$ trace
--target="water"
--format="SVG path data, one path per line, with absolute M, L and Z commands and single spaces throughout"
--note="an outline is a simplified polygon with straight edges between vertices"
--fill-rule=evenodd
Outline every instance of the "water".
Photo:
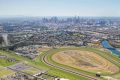
M 105 41 L 101 41 L 103 42 L 101 43 L 103 47 L 109 50 L 113 53 L 119 56 L 120 56 L 120 51 L 119 51 L 115 48 L 111 46 L 107 40 L 103 40 Z

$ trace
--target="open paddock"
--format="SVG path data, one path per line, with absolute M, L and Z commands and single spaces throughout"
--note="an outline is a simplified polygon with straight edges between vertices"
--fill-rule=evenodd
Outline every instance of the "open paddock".
M 101 73 L 105 74 L 103 73 L 107 74 L 105 73 L 110 74 L 117 73 L 119 70 L 119 68 L 115 65 L 110 62 L 97 54 L 93 52 L 88 51 L 76 50 L 64 50 L 66 51 L 61 51 L 57 53 L 52 56 L 53 61 L 54 61 L 61 64 L 72 67 L 78 69 L 94 73 L 99 73 L 103 74 Z

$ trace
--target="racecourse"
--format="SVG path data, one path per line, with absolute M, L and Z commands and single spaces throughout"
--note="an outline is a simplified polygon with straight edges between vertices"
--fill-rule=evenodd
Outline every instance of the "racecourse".
M 119 71 L 119 68 L 107 60 L 97 54 L 93 52 L 81 50 L 65 50 L 67 51 L 62 51 L 57 53 L 52 56 L 52 58 L 54 61 L 59 63 L 62 64 L 73 67 L 73 68 L 80 69 L 82 70 L 91 72 L 96 73 L 98 72 L 102 74 L 106 73 L 107 75 L 107 73 L 110 74 L 115 73 Z
M 108 51 L 103 49 L 102 47 L 102 49 L 87 47 L 62 47 L 58 48 L 50 48 L 44 49 L 36 59 L 32 60 L 29 59 L 21 56 L 16 55 L 14 52 L 10 51 L 0 51 L 1 53 L 1 55 L 5 55 L 10 57 L 13 58 L 14 58 L 20 62 L 22 62 L 38 68 L 45 70 L 47 70 L 48 74 L 63 78 L 66 78 L 70 80 L 106 80 L 102 77 L 112 77 L 119 80 L 120 78 L 120 70 L 119 72 L 120 66 L 120 58 L 114 54 L 112 54 Z M 70 64 L 68 65 L 62 64 L 64 63 L 68 63 L 64 61 L 65 56 L 64 58 L 62 55 L 68 56 L 71 58 L 67 58 L 68 60 L 72 59 L 72 64 L 74 64 L 74 61 L 77 60 L 78 60 L 77 63 L 78 61 L 77 65 L 72 66 Z M 98 72 L 98 69 L 102 69 L 100 71 L 104 68 L 102 66 L 106 67 L 105 70 L 103 70 L 101 74 L 101 78 L 97 78 L 95 74 Z M 85 68 L 83 68 L 83 70 L 81 66 L 92 67 L 90 68 L 95 67 L 92 70 L 91 72 L 89 67 L 89 69 Z M 63 59 L 63 61 L 61 62 L 59 62 L 59 57 L 58 59 L 57 57 L 58 53 L 60 58 L 60 55 Z M 36 71 L 30 71 L 35 69 L 28 69 L 27 72 L 30 73 L 36 73 Z M 8 74 L 9 76 L 9 72 L 3 71 L 2 73 Z M 81 64 L 79 62 L 79 61 L 83 63 Z M 39 49 L 40 51 L 43 49 Z M 79 67 L 78 64 L 79 64 L 80 64 Z M 109 67 L 113 66 L 112 67 L 112 68 Z M 68 54 L 70 53 L 71 55 Z M 88 61 L 85 60 L 87 59 Z M 72 54 L 71 52 L 72 50 Z M 3 64 L 2 66 L 4 66 Z
M 117 76 L 120 72 L 119 71 L 120 65 L 119 67 L 118 62 L 119 58 L 115 55 L 109 53 L 109 52 L 98 50 L 100 49 L 95 49 L 88 47 L 70 47 L 72 48 L 68 47 L 70 48 L 64 48 L 52 49 L 44 53 L 43 58 L 42 56 L 42 61 L 47 65 L 51 67 L 53 67 L 60 70 L 71 73 L 72 74 L 73 74 L 84 77 L 90 80 L 103 80 L 103 78 L 96 78 L 95 75 L 96 73 L 100 73 L 103 76 L 107 76 L 116 75 L 117 73 Z M 72 66 L 65 63 L 69 63 L 69 60 L 68 62 L 64 61 L 58 62 L 61 60 L 56 60 L 59 58 L 55 56 L 62 52 L 62 54 L 65 56 L 63 53 L 64 51 L 68 51 L 68 52 L 69 56 L 70 57 L 71 57 L 70 54 L 69 54 L 71 51 L 69 50 L 76 51 L 81 52 L 81 51 L 85 51 L 84 53 L 87 51 L 87 54 L 91 54 L 92 55 L 87 55 L 88 61 L 89 59 L 92 60 L 89 64 L 93 66 L 93 69 L 90 65 L 90 67 L 91 68 L 87 69 L 88 65 L 85 69 L 85 66 L 83 70 L 81 67 Z M 84 55 L 85 59 L 86 59 L 85 54 L 83 55 L 83 52 L 82 55 L 83 57 Z M 72 56 L 73 57 L 75 57 L 74 54 L 72 54 Z M 96 69 L 95 66 L 95 65 L 98 65 Z M 74 63 L 74 60 L 75 62 L 74 58 L 72 59 Z M 63 60 L 66 58 L 64 57 L 61 58 L 65 58 Z M 79 56 L 77 57 L 78 59 L 79 57 Z M 85 62 L 85 60 L 82 61 Z M 68 55 L 67 56 L 68 58 Z M 91 58 L 88 58 L 89 57 Z M 93 65 L 94 63 L 94 66 Z

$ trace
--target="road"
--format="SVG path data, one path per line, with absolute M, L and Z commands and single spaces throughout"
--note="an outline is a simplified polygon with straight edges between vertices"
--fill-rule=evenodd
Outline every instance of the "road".
M 69 73 L 79 76 L 86 78 L 90 80 L 98 80 L 98 78 L 87 75 L 80 72 L 68 69 L 54 64 L 49 62 L 47 59 L 48 53 L 46 53 L 42 56 L 42 60 L 41 58 L 42 62 L 43 62 L 47 65 L 55 68 Z

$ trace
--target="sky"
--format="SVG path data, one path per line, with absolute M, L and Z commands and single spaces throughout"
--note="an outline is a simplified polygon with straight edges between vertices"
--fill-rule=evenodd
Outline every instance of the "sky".
M 112 16 L 120 16 L 120 0 L 0 0 L 0 16 L 107 16 L 105 17 Z

